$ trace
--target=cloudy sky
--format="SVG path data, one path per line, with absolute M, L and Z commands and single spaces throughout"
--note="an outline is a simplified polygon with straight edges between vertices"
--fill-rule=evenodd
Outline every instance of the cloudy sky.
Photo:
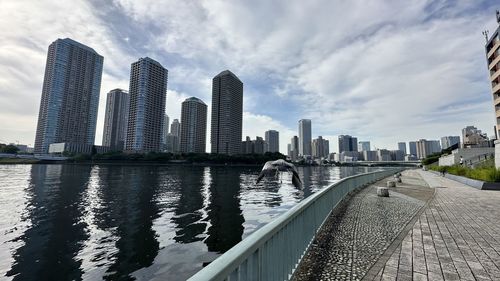
M 464 125 L 475 125 L 489 134 L 493 134 L 494 116 L 485 58 L 482 30 L 489 29 L 492 33 L 497 27 L 494 12 L 500 5 L 497 1 L 466 0 L 462 1 L 320 1 L 271 1 L 267 0 L 237 1 L 116 0 L 112 1 L 0 0 L 0 138 L 0 142 L 18 142 L 33 145 L 48 45 L 58 38 L 69 37 L 93 48 L 104 57 L 104 70 L 101 91 L 96 143 L 101 144 L 106 93 L 113 88 L 128 88 L 130 64 L 141 57 L 148 56 L 158 61 L 169 70 L 169 79 L 166 112 L 172 118 L 179 118 L 181 101 L 190 96 L 199 97 L 211 106 L 211 79 L 222 70 L 231 69 L 244 83 L 244 120 L 243 136 L 263 136 L 266 129 L 280 130 L 280 148 L 283 153 L 291 137 L 297 134 L 297 121 L 303 118 L 312 119 L 314 137 L 321 135 L 331 140 L 331 151 L 337 151 L 337 134 L 350 134 L 372 142 L 372 147 L 395 149 L 397 141 L 408 141 L 421 138 L 436 139 L 444 135 L 459 135 Z

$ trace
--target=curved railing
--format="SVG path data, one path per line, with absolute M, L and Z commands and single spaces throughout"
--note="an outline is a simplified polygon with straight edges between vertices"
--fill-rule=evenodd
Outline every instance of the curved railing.
M 358 188 L 374 182 L 402 170 L 398 168 L 352 176 L 342 179 L 338 182 L 310 196 L 277 218 L 256 231 L 226 252 L 188 280 L 194 281 L 205 280 L 288 280 L 291 276 L 313 240 L 317 232 L 331 212 L 348 193 Z

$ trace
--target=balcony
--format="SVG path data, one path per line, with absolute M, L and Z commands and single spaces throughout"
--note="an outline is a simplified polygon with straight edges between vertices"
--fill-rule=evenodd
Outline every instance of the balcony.
M 500 83 L 496 84 L 492 89 L 492 93 L 495 94 L 500 93 Z
M 494 68 L 496 64 L 500 62 L 500 56 L 497 56 L 489 65 L 488 69 L 491 70 Z
M 500 75 L 500 71 L 496 70 L 498 71 L 493 72 L 492 70 L 493 73 L 489 73 L 491 74 L 491 79 L 490 79 L 492 82 L 496 80 Z
M 487 56 L 489 59 L 498 48 L 499 48 L 500 44 L 500 40 L 495 40 L 494 44 L 493 46 L 487 54 Z

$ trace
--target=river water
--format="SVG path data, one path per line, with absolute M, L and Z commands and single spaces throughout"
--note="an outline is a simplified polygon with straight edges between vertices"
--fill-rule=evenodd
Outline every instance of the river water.
M 266 179 L 255 185 L 260 167 L 226 167 L 131 165 L 0 165 L 0 280 L 184 280 L 198 271 L 207 263 L 226 251 L 253 232 L 286 211 L 311 194 L 347 176 L 372 170 L 368 168 L 344 167 L 297 167 L 304 184 L 304 190 L 297 190 L 291 184 L 291 175 L 283 174 L 282 183 L 274 179 Z

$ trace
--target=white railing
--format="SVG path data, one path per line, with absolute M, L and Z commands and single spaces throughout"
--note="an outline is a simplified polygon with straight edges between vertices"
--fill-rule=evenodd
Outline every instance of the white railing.
M 189 279 L 190 281 L 209 280 L 289 280 L 303 256 L 309 247 L 319 229 L 335 207 L 349 192 L 393 174 L 402 170 L 402 168 L 397 168 L 357 175 L 342 179 L 338 182 L 310 196 L 276 219 L 256 231 L 226 252 Z

